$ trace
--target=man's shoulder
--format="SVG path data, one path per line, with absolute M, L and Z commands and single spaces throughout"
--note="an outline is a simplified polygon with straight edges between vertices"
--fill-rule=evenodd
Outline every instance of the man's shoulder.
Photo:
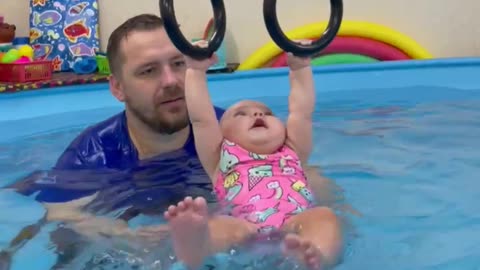
M 127 135 L 125 126 L 126 122 L 124 112 L 121 112 L 107 119 L 90 126 L 85 129 L 71 142 L 57 161 L 56 168 L 72 168 L 97 167 L 105 167 L 109 162 L 110 152 L 115 155 L 119 148 L 126 148 L 125 144 L 128 144 L 125 139 Z
M 112 116 L 109 118 L 88 127 L 81 132 L 72 143 L 85 143 L 93 141 L 97 141 L 100 142 L 108 138 L 109 140 L 113 136 L 117 136 L 124 131 L 125 127 L 125 116 L 124 112 L 121 112 Z
M 101 142 L 104 144 L 109 144 L 114 141 L 116 141 L 115 138 L 120 139 L 120 136 L 125 135 L 126 129 L 126 119 L 125 112 L 121 112 L 107 119 L 95 124 L 90 126 L 80 133 L 77 137 L 72 143 L 80 144 L 84 144 L 93 141 Z M 225 111 L 223 108 L 217 107 L 215 106 L 214 108 L 217 119 L 221 120 L 220 119 L 223 115 Z
M 220 119 L 223 115 L 225 113 L 225 109 L 215 106 L 214 105 L 214 109 L 216 114 L 217 119 L 220 120 Z

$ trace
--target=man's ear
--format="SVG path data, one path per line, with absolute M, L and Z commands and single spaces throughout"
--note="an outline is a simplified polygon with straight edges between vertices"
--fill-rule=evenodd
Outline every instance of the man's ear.
M 109 80 L 110 90 L 113 96 L 117 98 L 120 102 L 124 102 L 125 100 L 125 96 L 121 85 L 119 80 L 112 74 Z

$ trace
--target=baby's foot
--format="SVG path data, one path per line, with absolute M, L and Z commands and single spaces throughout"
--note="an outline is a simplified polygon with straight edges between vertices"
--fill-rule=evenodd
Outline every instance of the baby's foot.
M 187 266 L 196 269 L 202 266 L 205 257 L 210 256 L 210 235 L 208 223 L 208 211 L 205 199 L 200 197 L 194 200 L 190 197 L 186 197 L 183 201 L 179 202 L 177 206 L 171 205 L 164 214 L 164 215 L 168 222 L 172 236 L 174 250 L 178 260 Z
M 299 236 L 295 234 L 289 234 L 285 236 L 284 242 L 287 254 L 291 254 L 296 255 L 300 262 L 304 263 L 308 269 L 322 269 L 322 264 L 323 264 L 321 251 L 313 244 L 313 242 L 307 239 L 304 239 Z

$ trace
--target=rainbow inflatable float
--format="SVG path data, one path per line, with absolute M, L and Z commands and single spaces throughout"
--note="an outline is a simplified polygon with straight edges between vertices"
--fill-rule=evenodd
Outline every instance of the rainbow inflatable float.
M 328 47 L 312 59 L 312 65 L 324 65 L 346 63 L 369 63 L 381 61 L 392 61 L 416 59 L 427 59 L 432 58 L 432 55 L 415 41 L 409 37 L 399 32 L 387 27 L 374 23 L 359 21 L 343 21 L 337 36 Z M 286 66 L 286 54 L 272 41 L 263 46 L 248 57 L 244 62 L 240 64 L 237 70 L 246 70 L 270 67 L 281 67 Z M 322 29 L 326 29 L 328 22 L 320 22 L 303 26 L 285 33 L 291 40 L 300 39 L 315 39 L 319 38 Z

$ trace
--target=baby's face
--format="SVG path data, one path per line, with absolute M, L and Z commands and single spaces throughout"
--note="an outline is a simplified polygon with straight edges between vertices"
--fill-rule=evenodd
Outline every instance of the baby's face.
M 273 116 L 272 111 L 265 105 L 259 102 L 251 101 L 241 101 L 228 109 L 222 118 L 221 125 L 224 137 L 230 141 L 240 144 L 244 148 L 255 153 L 264 154 L 272 153 L 285 143 L 286 133 L 285 126 L 277 117 Z

